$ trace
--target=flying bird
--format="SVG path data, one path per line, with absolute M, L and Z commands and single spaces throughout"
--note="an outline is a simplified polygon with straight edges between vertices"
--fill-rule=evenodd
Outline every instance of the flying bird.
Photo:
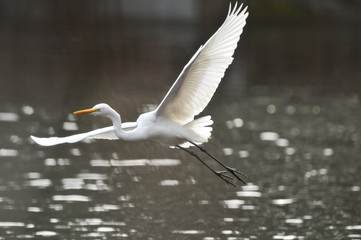
M 30 136 L 37 144 L 44 146 L 50 146 L 65 143 L 72 143 L 80 141 L 86 138 L 103 139 L 120 139 L 126 141 L 153 140 L 163 145 L 183 150 L 190 154 L 228 184 L 235 186 L 233 182 L 233 177 L 245 183 L 241 176 L 247 176 L 234 168 L 227 166 L 204 149 L 201 144 L 207 142 L 211 135 L 213 121 L 209 115 L 194 119 L 197 115 L 201 113 L 211 100 L 226 70 L 233 60 L 233 55 L 248 17 L 247 6 L 242 11 L 242 5 L 237 8 L 237 2 L 233 8 L 231 4 L 225 21 L 207 42 L 199 48 L 184 68 L 164 98 L 155 110 L 141 114 L 135 122 L 122 122 L 119 114 L 107 104 L 101 103 L 89 109 L 74 112 L 74 114 L 87 114 L 106 117 L 111 120 L 113 125 L 88 132 L 65 137 L 58 137 L 42 138 Z M 195 153 L 191 151 L 188 147 L 196 147 L 221 165 L 226 170 L 218 171 L 213 169 Z

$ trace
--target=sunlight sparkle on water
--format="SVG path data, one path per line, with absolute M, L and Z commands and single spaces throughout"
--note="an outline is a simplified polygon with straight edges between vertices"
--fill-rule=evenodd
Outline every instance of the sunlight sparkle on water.
M 101 225 L 108 226 L 124 226 L 127 224 L 123 222 L 111 221 L 103 221 L 102 219 L 98 218 L 76 218 L 74 222 L 70 222 L 71 225 L 78 226 L 103 226 Z
M 235 118 L 233 121 L 234 127 L 238 128 L 242 127 L 244 123 L 242 119 L 240 118 Z
M 245 158 L 249 157 L 249 152 L 245 150 L 242 150 L 238 152 L 239 157 L 241 158 Z
M 356 239 L 358 240 L 361 239 L 361 234 L 349 234 L 348 237 L 349 238 L 357 240 Z
M 347 225 L 346 230 L 361 230 L 361 225 L 350 225 L 352 226 L 348 226 Z
M 111 159 L 113 160 L 91 160 L 90 163 L 91 166 L 104 167 L 108 167 L 112 166 L 123 167 L 144 166 L 148 166 L 146 165 L 153 166 L 173 166 L 180 165 L 181 161 L 177 159 L 142 159 L 122 160 L 115 160 Z
M 264 141 L 275 141 L 279 139 L 279 134 L 274 132 L 262 132 L 260 135 L 260 139 Z
M 243 186 L 242 185 L 242 190 L 245 191 L 255 191 L 259 190 L 259 187 L 257 185 L 253 185 L 249 183 L 247 185 Z
M 54 195 L 53 198 L 54 201 L 58 201 L 75 202 L 87 202 L 91 201 L 91 198 L 87 196 L 79 195 Z
M 325 148 L 323 151 L 323 155 L 325 156 L 329 156 L 333 155 L 334 152 L 332 148 Z
M 111 167 L 112 166 L 121 167 L 125 167 L 144 166 L 148 166 L 146 165 L 153 166 L 175 166 L 180 164 L 181 162 L 180 160 L 176 159 L 133 159 L 131 160 L 110 160 Z
M 29 212 L 41 212 L 44 210 L 38 207 L 28 207 L 27 210 Z
M 52 231 L 39 231 L 34 234 L 37 236 L 41 236 L 48 237 L 57 235 L 57 233 Z
M 54 166 L 58 165 L 61 166 L 65 166 L 70 165 L 70 160 L 65 158 L 60 158 L 56 159 L 52 158 L 48 158 L 44 160 L 44 164 L 47 166 Z
M 288 155 L 292 155 L 296 152 L 295 148 L 289 147 L 288 146 L 285 150 L 285 153 Z
M 19 120 L 19 118 L 18 114 L 14 113 L 6 112 L 0 112 L 0 121 L 9 122 L 14 122 Z
M 84 179 L 74 178 L 65 178 L 61 180 L 63 189 L 65 190 L 76 189 L 81 189 L 83 188 L 85 184 L 83 180 Z
M 326 175 L 328 171 L 328 170 L 323 168 L 318 170 L 314 169 L 309 171 L 305 173 L 305 178 L 311 178 L 309 177 L 317 176 Z
M 233 199 L 229 200 L 225 200 L 222 202 L 224 207 L 230 209 L 236 209 L 241 208 L 239 207 L 245 203 L 245 201 L 244 200 L 236 199 Z
M 55 159 L 53 158 L 48 158 L 44 160 L 44 164 L 47 166 L 56 166 L 56 164 L 57 164 Z
M 174 186 L 179 185 L 179 181 L 177 180 L 162 180 L 160 183 L 161 186 Z
M 101 232 L 114 232 L 116 229 L 112 227 L 100 227 L 96 229 L 98 230 L 96 231 Z
M 275 199 L 271 201 L 273 202 L 272 203 L 276 205 L 281 205 L 279 206 L 290 204 L 294 202 L 293 199 Z
M 223 221 L 226 222 L 234 222 L 234 219 L 232 218 L 224 218 Z
M 74 148 L 70 149 L 71 154 L 74 156 L 80 156 L 81 154 L 80 150 L 77 148 Z
M 270 114 L 274 114 L 276 111 L 276 106 L 272 104 L 271 104 L 267 106 L 267 112 Z
M 63 129 L 69 131 L 77 131 L 79 129 L 76 123 L 74 122 L 64 122 L 63 125 Z
M 38 172 L 29 172 L 24 174 L 24 178 L 35 179 L 42 177 L 40 176 L 42 175 Z
M 52 218 L 48 221 L 51 223 L 59 223 L 60 221 L 60 220 L 56 218 Z
M 14 157 L 18 155 L 18 151 L 14 149 L 2 149 L 4 148 L 0 149 L 0 156 L 5 157 Z
M 260 197 L 262 196 L 261 192 L 251 191 L 240 191 L 236 192 L 237 196 L 240 197 Z
M 223 148 L 223 151 L 224 155 L 228 156 L 233 154 L 233 149 L 231 148 Z
M 287 106 L 286 109 L 286 113 L 290 115 L 291 115 L 295 114 L 296 110 L 296 108 L 295 107 L 290 105 L 291 106 Z
M 110 162 L 112 166 L 122 167 L 139 166 L 145 166 L 149 164 L 150 160 L 148 159 L 136 159 L 132 160 L 111 160 Z
M 175 230 L 171 232 L 174 233 L 181 234 L 192 235 L 200 234 L 204 233 L 204 231 L 196 230 Z
M 33 107 L 27 105 L 22 107 L 22 112 L 27 115 L 31 115 L 35 112 L 34 111 Z
M 292 235 L 277 235 L 273 236 L 273 239 L 290 240 L 293 240 L 298 238 L 298 236 Z
M 119 206 L 110 204 L 101 204 L 103 205 L 98 205 L 92 208 L 89 208 L 89 211 L 92 212 L 106 212 L 114 210 L 119 210 L 120 208 Z
M 236 119 L 226 121 L 225 123 L 227 128 L 230 129 L 235 128 L 233 127 L 238 128 L 239 128 L 243 126 L 244 125 L 244 121 L 240 118 L 234 118 Z
M 24 223 L 20 222 L 0 222 L 0 227 L 24 227 L 25 225 Z
M 222 234 L 228 235 L 233 233 L 233 231 L 231 230 L 222 230 Z
M 287 139 L 281 138 L 279 139 L 277 139 L 275 143 L 277 146 L 282 147 L 287 147 L 289 145 L 289 141 Z
M 49 179 L 33 179 L 28 181 L 27 180 L 26 185 L 33 187 L 44 188 L 46 188 L 52 185 L 52 181 Z
M 151 159 L 149 163 L 150 166 L 173 166 L 180 165 L 181 163 L 181 161 L 177 159 Z
M 244 205 L 240 207 L 244 210 L 254 210 L 255 208 L 255 206 L 251 205 Z
M 291 224 L 302 224 L 303 223 L 303 219 L 286 219 L 285 222 Z
M 77 177 L 81 179 L 94 180 L 104 180 L 108 179 L 107 175 L 106 174 L 92 173 L 81 173 L 77 174 Z

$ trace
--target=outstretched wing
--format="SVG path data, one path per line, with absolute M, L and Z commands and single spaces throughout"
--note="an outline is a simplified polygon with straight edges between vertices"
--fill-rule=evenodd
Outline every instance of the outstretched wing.
M 204 110 L 215 92 L 226 70 L 233 60 L 233 55 L 241 34 L 246 23 L 246 19 L 248 14 L 246 6 L 241 13 L 242 5 L 237 8 L 237 3 L 233 8 L 230 6 L 227 17 L 222 25 L 217 31 L 195 54 L 187 64 L 161 103 L 156 110 L 157 116 L 163 116 L 181 124 L 185 124 L 193 120 L 195 115 L 197 115 Z
M 44 146 L 51 146 L 59 144 L 68 143 L 73 143 L 78 142 L 87 138 L 98 139 L 104 139 L 111 140 L 120 139 L 115 135 L 114 130 L 114 126 L 111 126 L 107 127 L 98 129 L 88 132 L 69 136 L 65 137 L 57 137 L 41 138 L 33 136 L 30 137 L 38 144 Z M 124 122 L 126 123 L 122 123 L 122 129 L 125 130 L 130 130 L 136 127 L 138 123 L 134 122 Z

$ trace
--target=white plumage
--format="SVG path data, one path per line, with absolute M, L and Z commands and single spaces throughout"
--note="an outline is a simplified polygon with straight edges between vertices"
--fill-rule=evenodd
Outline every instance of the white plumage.
M 242 4 L 238 9 L 236 4 L 231 12 L 231 7 L 224 23 L 210 39 L 202 46 L 198 50 L 185 67 L 157 109 L 157 115 L 165 116 L 180 124 L 184 124 L 190 122 L 197 115 L 203 111 L 208 104 L 215 92 L 226 70 L 233 60 L 233 55 L 241 34 L 246 23 L 246 19 L 248 15 L 245 7 L 241 13 Z
M 115 134 L 114 130 L 114 126 L 108 126 L 110 127 L 106 127 L 94 130 L 89 132 L 77 134 L 65 137 L 59 137 L 39 138 L 34 136 L 30 136 L 34 141 L 40 145 L 45 146 L 51 146 L 59 144 L 68 143 L 73 143 L 81 141 L 87 138 L 99 139 L 114 140 L 119 139 Z M 130 130 L 137 126 L 137 122 L 124 122 L 121 127 L 125 130 Z
M 246 22 L 248 14 L 246 6 L 241 13 L 242 5 L 237 8 L 237 3 L 233 8 L 230 6 L 227 17 L 222 25 L 210 39 L 202 46 L 198 50 L 184 68 L 156 110 L 145 114 L 149 117 L 145 118 L 154 122 L 165 122 L 169 120 L 197 133 L 200 136 L 189 139 L 185 136 L 182 143 L 188 140 L 194 140 L 198 143 L 202 143 L 207 141 L 211 134 L 212 129 L 210 126 L 213 122 L 209 116 L 193 121 L 195 116 L 202 112 L 208 104 L 215 92 L 226 70 L 233 60 L 233 55 Z M 89 132 L 61 138 L 57 137 L 45 138 L 40 138 L 31 136 L 34 141 L 43 146 L 48 146 L 65 143 L 72 143 L 80 141 L 88 137 L 99 139 L 118 139 L 114 131 L 114 127 L 106 127 Z M 136 123 L 122 123 L 121 128 L 128 131 L 135 128 L 140 125 L 145 125 L 138 122 L 143 118 L 139 118 Z M 162 141 L 163 144 L 167 144 Z
M 205 152 L 206 151 L 197 144 L 207 142 L 211 135 L 213 121 L 210 116 L 202 117 L 194 120 L 194 117 L 203 111 L 208 104 L 215 92 L 226 70 L 233 60 L 233 55 L 241 34 L 246 23 L 246 19 L 248 15 L 247 8 L 242 9 L 242 4 L 239 8 L 236 4 L 233 8 L 230 6 L 227 16 L 223 24 L 209 40 L 202 46 L 198 50 L 186 65 L 156 110 L 149 112 L 140 115 L 136 122 L 122 123 L 119 114 L 106 104 L 98 104 L 90 109 L 75 112 L 76 114 L 83 113 L 89 113 L 93 115 L 99 115 L 107 117 L 112 120 L 113 126 L 103 128 L 71 136 L 58 138 L 59 137 L 41 138 L 30 136 L 37 143 L 44 146 L 48 146 L 65 143 L 72 143 L 77 142 L 89 137 L 93 138 L 108 139 L 120 139 L 128 141 L 146 140 L 148 139 L 156 141 L 166 146 L 177 147 L 190 153 L 194 156 L 220 177 L 228 183 L 230 177 L 221 172 L 214 171 L 197 156 L 185 148 L 193 145 Z M 235 173 L 240 173 L 240 172 L 225 165 L 206 152 L 210 156 L 224 167 L 229 172 L 242 181 Z

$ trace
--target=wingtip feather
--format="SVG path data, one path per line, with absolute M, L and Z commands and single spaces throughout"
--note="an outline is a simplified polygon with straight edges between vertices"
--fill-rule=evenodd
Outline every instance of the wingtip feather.
M 33 136 L 32 134 L 30 137 L 33 141 L 39 145 L 43 146 L 47 146 L 41 139 L 41 138 Z
M 235 11 L 235 15 L 237 15 L 238 17 L 240 10 L 241 12 L 241 10 L 243 6 L 243 2 L 238 8 L 236 12 Z
M 248 6 L 245 6 L 245 7 L 240 14 L 240 15 L 244 15 L 248 16 L 248 12 L 246 12 L 248 8 Z
M 38 143 L 38 140 L 39 138 L 32 135 L 30 137 L 34 142 Z
M 232 14 L 230 15 L 234 15 L 234 14 L 237 9 L 238 2 L 236 2 L 233 8 Z

